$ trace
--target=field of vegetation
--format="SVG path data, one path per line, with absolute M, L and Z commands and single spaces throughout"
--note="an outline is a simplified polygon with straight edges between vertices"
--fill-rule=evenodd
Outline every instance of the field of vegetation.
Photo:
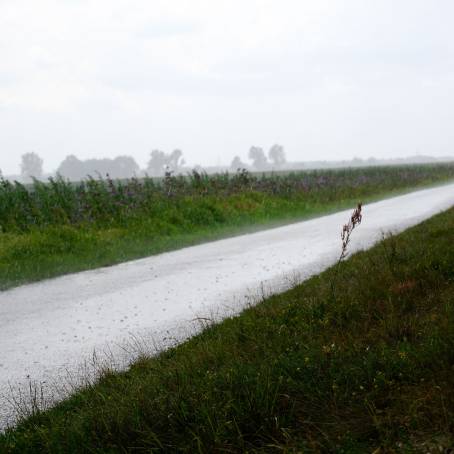
M 454 214 L 453 208 L 397 236 L 388 237 L 372 249 L 358 254 L 287 292 L 269 298 L 221 324 L 207 327 L 200 335 L 154 358 L 143 358 L 124 373 L 106 372 L 100 381 L 46 412 L 37 411 L 16 428 L 0 436 L 0 452 L 22 453 L 139 452 L 337 452 L 341 453 L 390 452 L 448 452 L 454 441 Z
M 312 171 L 282 174 L 254 175 L 244 170 L 232 175 L 226 174 L 209 176 L 195 172 L 188 176 L 167 176 L 159 181 L 151 178 L 114 181 L 109 178 L 90 178 L 79 183 L 70 183 L 62 179 L 50 179 L 48 183 L 35 182 L 30 187 L 0 179 L 0 290 L 24 283 L 58 275 L 108 265 L 242 232 L 297 220 L 351 206 L 359 200 L 365 202 L 417 188 L 454 180 L 454 163 L 441 164 Z

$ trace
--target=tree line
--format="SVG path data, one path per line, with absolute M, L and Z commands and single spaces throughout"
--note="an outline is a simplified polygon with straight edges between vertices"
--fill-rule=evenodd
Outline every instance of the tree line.
M 73 155 L 67 156 L 60 164 L 55 173 L 63 177 L 73 181 L 84 179 L 89 175 L 94 177 L 98 175 L 108 175 L 112 178 L 128 178 L 145 174 L 158 177 L 164 175 L 168 172 L 173 173 L 181 173 L 190 169 L 185 166 L 186 162 L 183 157 L 183 153 L 180 149 L 176 149 L 169 153 L 154 148 L 150 153 L 149 159 L 145 169 L 141 169 L 133 157 L 124 155 L 113 158 L 91 159 L 82 160 Z M 247 169 L 259 171 L 282 168 L 286 162 L 284 147 L 275 143 L 269 150 L 266 155 L 262 147 L 253 146 L 249 149 L 248 158 L 251 163 L 244 163 L 239 156 L 235 156 L 227 170 L 236 171 L 240 169 Z M 21 179 L 26 183 L 34 178 L 39 179 L 44 177 L 43 160 L 36 152 L 29 152 L 22 155 L 21 160 Z

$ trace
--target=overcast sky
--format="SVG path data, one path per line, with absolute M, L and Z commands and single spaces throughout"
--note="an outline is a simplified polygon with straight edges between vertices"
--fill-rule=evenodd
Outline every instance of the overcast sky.
M 168 151 L 181 147 L 188 164 L 228 164 L 236 153 L 246 159 L 251 144 L 268 148 L 275 142 L 283 144 L 290 160 L 301 160 L 406 156 L 418 153 L 436 156 L 454 155 L 454 2 L 450 0 L 227 0 L 0 0 L 0 168 L 5 174 L 18 172 L 21 153 L 34 150 L 43 157 L 46 171 L 54 170 L 69 153 L 81 158 L 132 155 L 143 167 L 152 148 Z

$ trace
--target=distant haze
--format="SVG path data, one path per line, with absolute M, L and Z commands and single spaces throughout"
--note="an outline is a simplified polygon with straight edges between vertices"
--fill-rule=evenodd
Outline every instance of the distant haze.
M 43 159 L 45 172 L 54 171 L 69 154 L 84 160 L 129 155 L 145 168 L 152 149 L 183 151 L 187 165 L 229 165 L 235 155 L 246 160 L 251 145 L 269 149 L 274 143 L 284 144 L 288 161 L 300 161 L 360 158 L 387 158 L 420 154 L 431 156 L 453 155 L 454 131 L 452 124 L 454 101 L 454 2 L 447 0 L 279 0 L 188 0 L 95 0 L 0 0 L 0 168 L 4 174 L 19 172 L 21 154 L 34 151 Z

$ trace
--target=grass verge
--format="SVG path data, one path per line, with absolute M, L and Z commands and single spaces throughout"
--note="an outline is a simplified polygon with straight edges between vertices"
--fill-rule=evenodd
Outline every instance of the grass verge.
M 370 250 L 356 254 L 337 269 L 332 268 L 285 293 L 268 298 L 240 315 L 208 328 L 198 336 L 154 358 L 143 358 L 124 373 L 108 373 L 96 384 L 76 394 L 49 411 L 37 413 L 0 437 L 0 452 L 40 453 L 45 452 L 210 452 L 341 452 L 345 453 L 384 452 L 439 452 L 454 446 L 454 208 L 397 236 L 388 238 Z M 330 284 L 336 272 L 337 277 L 335 295 Z

